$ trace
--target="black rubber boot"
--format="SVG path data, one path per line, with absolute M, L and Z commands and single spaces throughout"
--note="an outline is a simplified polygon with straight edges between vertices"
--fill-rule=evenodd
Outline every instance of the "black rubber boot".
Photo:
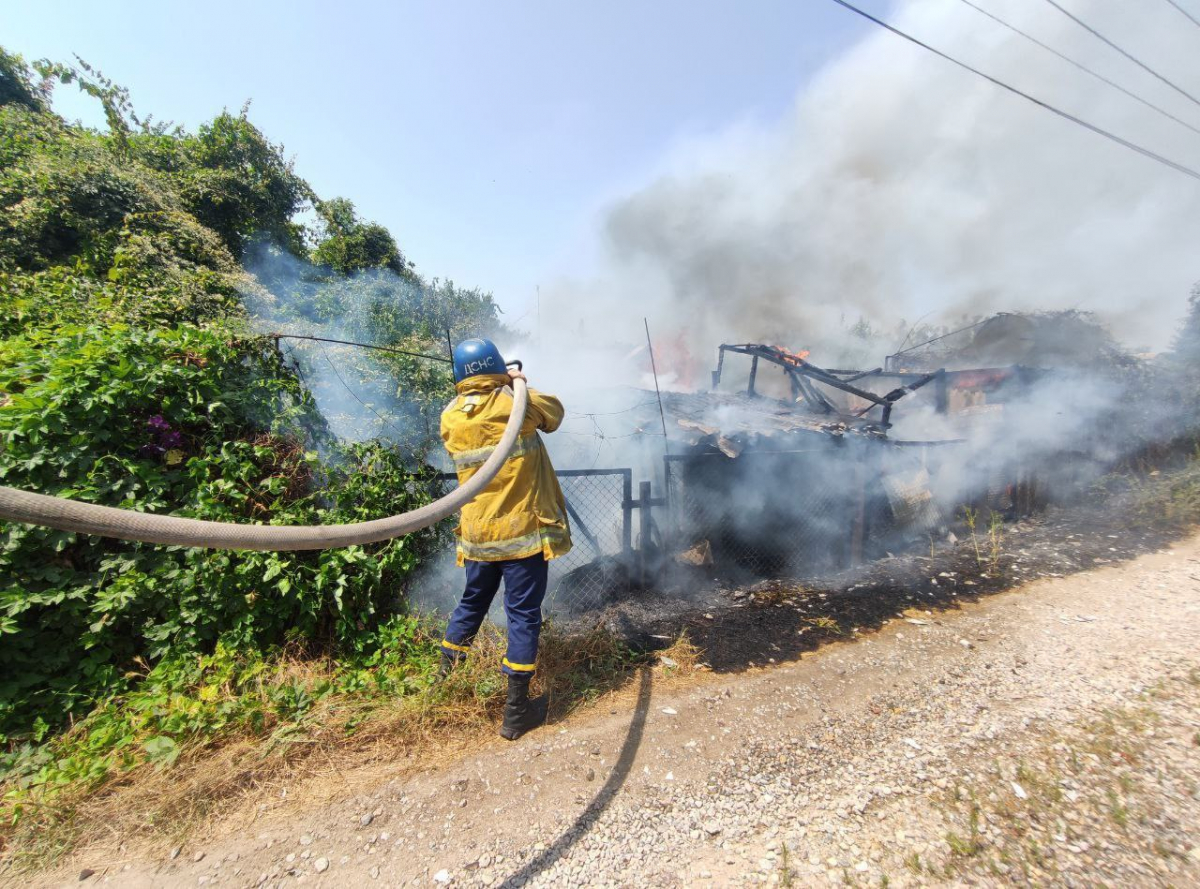
M 460 652 L 452 652 L 443 648 L 441 651 L 441 659 L 438 671 L 438 675 L 439 679 L 445 679 L 450 673 L 461 661 L 465 655 Z
M 498 734 L 509 740 L 516 740 L 524 734 L 543 724 L 546 717 L 545 700 L 539 699 L 530 701 L 529 688 L 532 674 L 509 675 L 507 698 L 504 713 L 504 720 Z

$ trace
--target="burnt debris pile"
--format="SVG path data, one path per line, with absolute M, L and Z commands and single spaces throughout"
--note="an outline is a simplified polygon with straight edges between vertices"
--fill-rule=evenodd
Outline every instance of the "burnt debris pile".
M 900 538 L 938 533 L 947 523 L 930 491 L 930 453 L 946 441 L 894 441 L 889 437 L 894 409 L 904 400 L 932 385 L 937 405 L 946 403 L 946 372 L 885 373 L 882 367 L 869 370 L 825 369 L 809 361 L 807 355 L 764 344 L 722 344 L 709 393 L 665 393 L 663 403 L 670 443 L 663 470 L 677 562 L 762 574 L 826 571 L 870 559 L 901 543 Z
M 1097 478 L 1178 437 L 1196 424 L 1170 407 L 1168 375 L 1152 361 L 1122 351 L 1102 326 L 1083 313 L 1001 314 L 886 359 L 878 368 L 823 369 L 803 354 L 767 344 L 722 344 L 708 392 L 662 393 L 662 409 L 669 441 L 662 471 L 667 508 L 654 579 L 678 565 L 698 566 L 724 576 L 819 576 L 891 554 L 953 542 L 968 523 L 986 526 L 1033 514 L 1053 503 L 1066 504 L 1084 495 Z
M 872 368 L 829 368 L 815 364 L 808 354 L 765 343 L 721 344 L 705 391 L 638 391 L 638 403 L 621 417 L 637 430 L 610 464 L 558 466 L 576 546 L 551 564 L 550 610 L 564 617 L 584 615 L 633 597 L 652 611 L 673 612 L 714 589 L 749 585 L 770 577 L 805 581 L 836 576 L 890 555 L 931 553 L 1008 522 L 1040 514 L 1050 505 L 1068 505 L 1088 495 L 1098 479 L 1163 456 L 1194 438 L 1196 405 L 1189 376 L 1172 356 L 1135 356 L 1120 349 L 1105 329 L 1084 313 L 1060 312 L 1035 315 L 998 315 L 889 356 Z

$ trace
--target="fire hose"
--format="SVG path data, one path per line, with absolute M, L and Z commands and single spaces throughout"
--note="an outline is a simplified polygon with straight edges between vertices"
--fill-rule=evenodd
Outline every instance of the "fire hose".
M 329 549 L 378 542 L 414 532 L 434 524 L 457 511 L 476 497 L 494 478 L 510 454 L 518 438 L 529 398 L 525 380 L 513 379 L 513 408 L 499 443 L 473 476 L 465 483 L 434 502 L 405 513 L 366 522 L 338 525 L 288 526 L 247 525 L 151 514 L 92 504 L 0 486 L 0 520 L 51 527 L 55 529 L 158 544 L 220 549 L 282 551 Z

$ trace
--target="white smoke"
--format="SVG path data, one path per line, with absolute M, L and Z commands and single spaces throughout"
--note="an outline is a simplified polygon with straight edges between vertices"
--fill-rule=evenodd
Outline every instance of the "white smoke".
M 754 341 L 810 350 L 817 365 L 838 366 L 848 356 L 865 368 L 879 364 L 916 321 L 951 325 L 999 311 L 1074 309 L 1096 312 L 1127 346 L 1167 347 L 1200 271 L 1200 183 L 1119 146 L 864 22 L 867 36 L 804 85 L 788 115 L 770 126 L 739 125 L 674 148 L 659 178 L 613 201 L 597 227 L 604 258 L 596 275 L 543 287 L 537 337 L 500 344 L 505 356 L 525 359 L 532 385 L 561 395 L 569 413 L 561 431 L 547 438 L 559 469 L 635 466 L 635 479 L 652 478 L 664 447 L 660 429 L 639 410 L 651 388 L 642 317 L 650 319 L 663 387 L 704 389 L 720 343 Z M 979 68 L 1095 124 L 1188 165 L 1200 154 L 1200 137 L 1151 112 L 954 0 L 908 0 L 886 15 L 900 27 Z M 1021 404 L 1005 406 L 1003 428 L 947 455 L 938 494 L 949 512 L 986 482 L 980 465 L 1007 468 L 1025 459 L 1044 460 L 1083 440 L 1099 460 L 1113 455 L 1091 445 L 1086 432 L 1103 424 L 1114 393 L 1097 381 L 1055 378 L 1035 388 Z M 1191 63 L 1200 36 L 1167 5 L 1062 0 L 1070 9 L 1200 95 L 1200 74 Z M 981 5 L 1199 126 L 1200 110 L 1114 53 L 1048 5 L 1026 0 L 977 0 Z M 776 474 L 763 473 L 758 488 L 742 475 L 736 512 L 754 523 L 782 491 Z M 960 430 L 926 410 L 905 427 L 906 403 L 896 409 L 897 438 L 956 437 Z M 848 332 L 861 317 L 877 332 L 868 355 Z M 809 513 L 844 530 L 844 514 Z M 840 478 L 833 463 L 813 478 Z
M 897 347 L 907 325 L 919 320 L 950 324 L 996 311 L 1073 308 L 1098 312 L 1128 345 L 1164 348 L 1181 317 L 1190 287 L 1200 276 L 1200 183 L 1103 139 L 880 29 L 875 29 L 803 87 L 789 115 L 770 128 L 736 127 L 678 150 L 667 174 L 613 203 L 601 227 L 607 259 L 594 281 L 562 281 L 543 292 L 542 325 L 573 346 L 567 353 L 546 355 L 542 372 L 558 377 L 579 366 L 581 341 L 612 347 L 608 361 L 642 338 L 642 315 L 664 336 L 684 329 L 696 356 L 710 361 L 719 342 L 764 341 L 813 350 L 814 362 L 837 362 L 848 327 L 861 317 L 889 333 L 885 351 Z M 1046 101 L 1185 164 L 1200 156 L 1200 139 L 961 4 L 944 0 L 910 0 L 887 15 L 897 26 Z M 1064 0 L 1066 7 L 1199 95 L 1200 74 L 1192 63 L 1200 35 L 1166 4 L 1118 4 L 1087 0 Z M 1200 110 L 1092 37 L 1048 5 L 1017 0 L 979 0 L 980 5 L 1199 126 Z M 641 366 L 626 380 L 641 382 Z
M 722 342 L 767 342 L 810 351 L 817 365 L 873 368 L 898 347 L 914 323 L 958 326 L 999 311 L 1094 311 L 1127 348 L 1167 348 L 1200 272 L 1200 183 L 1068 121 L 864 21 L 864 38 L 805 84 L 785 117 L 769 125 L 731 124 L 729 130 L 673 147 L 657 179 L 613 200 L 596 228 L 603 258 L 595 275 L 542 287 L 539 338 L 521 345 L 533 381 L 561 394 L 569 409 L 600 412 L 639 399 L 623 385 L 652 389 L 641 318 L 649 318 L 663 387 L 705 389 Z M 955 0 L 907 0 L 884 15 L 898 27 L 1008 83 L 1098 126 L 1190 166 L 1200 167 L 1200 138 Z M 947 453 L 936 486 L 947 512 L 986 485 L 988 470 L 1046 462 L 1083 442 L 1096 465 L 1116 455 L 1095 432 L 1119 399 L 1117 387 L 1072 375 L 1051 378 L 1005 408 L 1002 426 L 969 432 L 913 402 L 897 404 L 895 438 L 971 438 L 967 446 Z M 1089 0 L 1062 0 L 1066 7 L 1199 96 L 1200 74 L 1192 63 L 1200 34 L 1166 4 L 1118 4 Z M 975 0 L 983 7 L 1199 127 L 1200 109 L 1095 39 L 1048 4 L 1025 0 Z M 600 465 L 633 465 L 639 477 L 649 477 L 663 443 L 654 426 L 618 414 L 602 419 L 576 418 L 564 430 L 585 433 L 597 422 L 607 437 Z M 551 446 L 559 466 L 579 466 L 579 456 L 561 434 Z M 869 336 L 851 333 L 859 320 L 869 322 Z M 738 496 L 756 496 L 747 480 Z M 584 434 L 574 448 L 594 447 Z
M 404 391 L 393 370 L 377 359 L 377 353 L 344 343 L 363 342 L 377 346 L 372 317 L 382 304 L 397 310 L 407 302 L 410 311 L 425 298 L 421 287 L 386 270 L 372 270 L 349 277 L 332 276 L 308 262 L 263 240 L 250 245 L 244 264 L 250 275 L 241 296 L 254 328 L 260 333 L 281 335 L 280 349 L 299 375 L 333 434 L 350 443 L 382 438 L 419 463 L 428 456 L 439 468 L 445 465 L 437 435 L 437 408 Z M 449 365 L 434 364 L 434 373 L 444 373 L 449 392 Z M 341 344 L 293 337 L 298 336 L 340 340 Z

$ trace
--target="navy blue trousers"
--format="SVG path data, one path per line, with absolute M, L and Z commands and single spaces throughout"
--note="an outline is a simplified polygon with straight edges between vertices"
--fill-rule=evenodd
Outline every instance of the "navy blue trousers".
M 466 588 L 461 600 L 450 618 L 442 648 L 454 657 L 464 656 L 481 626 L 502 580 L 504 584 L 504 605 L 507 619 L 508 643 L 501 670 L 508 675 L 533 673 L 535 666 L 542 620 L 541 609 L 548 585 L 548 563 L 542 553 L 521 559 L 490 562 L 466 560 Z

